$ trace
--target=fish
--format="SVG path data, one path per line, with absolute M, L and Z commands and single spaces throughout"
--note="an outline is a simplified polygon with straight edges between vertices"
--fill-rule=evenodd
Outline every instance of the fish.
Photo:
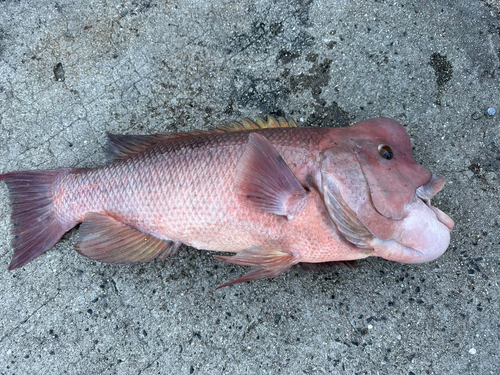
M 111 163 L 97 167 L 8 172 L 0 175 L 0 180 L 7 184 L 11 204 L 12 244 L 14 251 L 9 270 L 23 266 L 54 246 L 66 232 L 81 223 L 75 251 L 88 258 L 105 263 L 124 264 L 163 260 L 176 253 L 182 244 L 198 249 L 236 254 L 214 256 L 219 260 L 251 268 L 250 272 L 221 286 L 277 276 L 299 263 L 343 264 L 350 269 L 353 262 L 372 256 L 403 263 L 420 263 L 433 261 L 447 251 L 454 222 L 449 216 L 431 204 L 431 199 L 444 187 L 445 179 L 414 161 L 410 139 L 404 127 L 393 119 L 375 118 L 341 128 L 317 127 L 298 127 L 293 119 L 267 117 L 228 123 L 213 129 L 179 133 L 158 133 L 151 135 L 128 135 L 108 134 L 107 152 Z

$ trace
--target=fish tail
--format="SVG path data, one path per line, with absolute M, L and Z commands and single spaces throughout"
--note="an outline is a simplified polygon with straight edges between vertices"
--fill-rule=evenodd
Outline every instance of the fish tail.
M 0 175 L 0 181 L 4 181 L 8 186 L 12 210 L 11 216 L 12 226 L 12 245 L 14 249 L 14 254 L 8 269 L 12 270 L 25 264 L 34 259 L 56 244 L 63 235 L 77 223 L 60 222 L 56 214 L 53 199 L 55 190 L 62 178 L 70 172 L 71 168 L 64 169 L 33 171 L 26 171 L 12 172 Z

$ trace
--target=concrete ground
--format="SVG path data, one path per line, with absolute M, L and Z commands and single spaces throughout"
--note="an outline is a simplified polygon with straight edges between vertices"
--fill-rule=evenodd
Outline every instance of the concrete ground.
M 490 117 L 482 115 L 490 106 L 499 109 L 500 5 L 494 0 L 420 1 L 191 1 L 64 1 L 54 2 L 0 2 L 0 172 L 104 164 L 105 131 L 131 134 L 202 129 L 230 120 L 267 114 L 290 115 L 306 125 L 343 126 L 377 116 L 391 117 L 404 124 L 412 138 L 416 160 L 447 179 L 447 184 L 433 202 L 457 222 L 448 252 L 430 264 L 405 265 L 372 258 L 360 262 L 357 269 L 311 273 L 295 268 L 272 280 L 261 280 L 216 290 L 217 286 L 246 272 L 245 268 L 217 262 L 210 253 L 182 247 L 179 253 L 163 262 L 126 266 L 100 264 L 80 256 L 73 249 L 79 230 L 71 230 L 54 248 L 21 269 L 6 271 L 11 258 L 9 205 L 6 185 L 0 183 L 0 374 L 406 374 L 497 374 L 500 361 L 500 281 L 499 229 L 500 113 Z

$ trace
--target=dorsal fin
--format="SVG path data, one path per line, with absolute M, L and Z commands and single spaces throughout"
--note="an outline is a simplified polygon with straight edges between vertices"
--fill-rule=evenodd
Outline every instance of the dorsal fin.
M 248 119 L 244 119 L 239 122 L 232 122 L 222 125 L 210 130 L 197 130 L 189 132 L 169 133 L 158 133 L 151 135 L 121 135 L 108 133 L 108 138 L 107 153 L 111 161 L 116 161 L 123 160 L 156 146 L 185 138 L 205 136 L 219 133 L 223 133 L 239 131 L 248 131 L 269 128 L 292 127 L 298 127 L 293 118 L 285 119 L 281 117 L 276 119 L 269 115 L 267 119 L 257 118 L 253 121 Z
M 221 130 L 224 132 L 243 131 L 248 130 L 252 130 L 270 128 L 297 127 L 297 125 L 292 118 L 285 119 L 281 117 L 275 118 L 271 116 L 267 116 L 267 121 L 261 118 L 257 118 L 253 121 L 249 119 L 244 119 L 240 122 L 231 122 L 227 124 L 219 126 L 213 130 Z

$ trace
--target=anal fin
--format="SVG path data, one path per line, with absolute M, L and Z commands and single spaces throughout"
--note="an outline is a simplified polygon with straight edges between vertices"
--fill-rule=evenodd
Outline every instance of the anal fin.
M 230 263 L 246 266 L 252 266 L 253 268 L 249 273 L 237 279 L 225 283 L 218 287 L 217 289 L 227 286 L 248 281 L 265 278 L 271 278 L 281 274 L 290 268 L 299 261 L 298 257 L 290 253 L 276 250 L 268 250 L 258 247 L 252 247 L 242 251 L 233 256 L 214 256 L 216 259 Z
M 172 241 L 163 240 L 142 232 L 125 224 L 109 216 L 91 212 L 86 214 L 83 222 L 80 227 L 80 240 L 75 247 L 77 252 L 91 259 L 107 263 L 121 264 L 147 262 L 157 258 L 163 261 L 167 256 L 176 253 L 181 243 Z

